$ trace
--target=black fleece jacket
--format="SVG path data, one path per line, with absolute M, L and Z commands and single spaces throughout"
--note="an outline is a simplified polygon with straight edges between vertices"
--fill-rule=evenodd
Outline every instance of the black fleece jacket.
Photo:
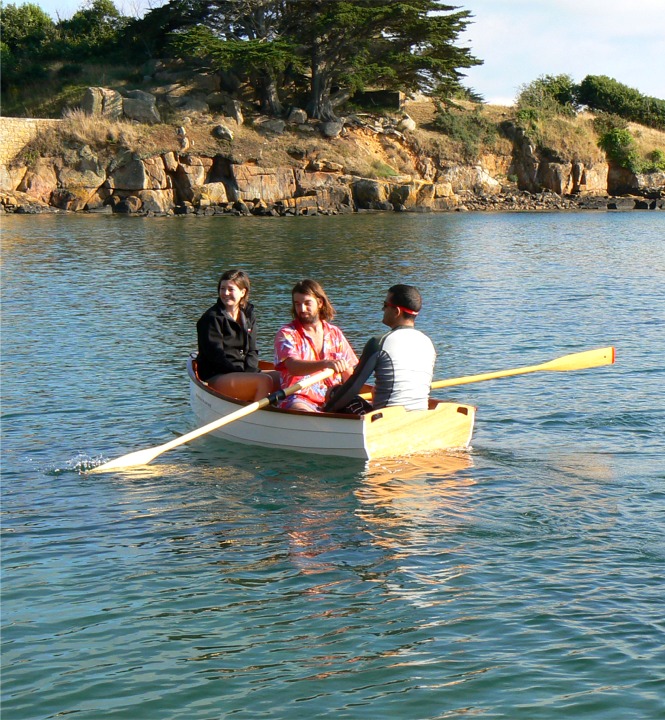
M 250 302 L 241 312 L 238 323 L 225 311 L 220 299 L 203 314 L 197 323 L 198 349 L 198 373 L 201 380 L 207 380 L 215 375 L 233 372 L 258 372 L 258 354 L 256 342 L 256 333 L 254 307 Z

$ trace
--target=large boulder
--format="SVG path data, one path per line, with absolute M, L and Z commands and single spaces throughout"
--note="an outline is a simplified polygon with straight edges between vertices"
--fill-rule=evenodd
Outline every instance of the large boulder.
M 156 98 L 153 94 L 138 90 L 132 90 L 127 92 L 123 100 L 123 112 L 126 117 L 141 123 L 149 124 L 153 124 L 161 122 L 161 118 L 158 110 L 156 106 Z
M 413 207 L 417 204 L 418 188 L 415 183 L 405 183 L 394 186 L 391 190 L 389 200 L 394 206 L 402 206 L 405 208 Z
M 404 113 L 402 118 L 397 125 L 397 129 L 401 132 L 410 132 L 415 130 L 417 126 L 416 123 L 408 114 Z
M 176 173 L 179 163 L 178 157 L 175 152 L 170 151 L 165 153 L 161 156 L 164 164 L 165 169 L 170 173 Z
M 572 192 L 584 195 L 591 195 L 606 194 L 608 185 L 608 165 L 604 163 L 587 164 L 579 162 L 574 162 L 572 174 L 573 180 L 573 187 Z
M 169 189 L 163 190 L 140 190 L 137 195 L 141 202 L 141 207 L 144 212 L 159 214 L 167 214 L 173 212 L 174 206 L 174 195 L 173 190 Z
M 287 116 L 287 122 L 295 124 L 303 124 L 307 122 L 308 118 L 307 114 L 304 110 L 294 106 L 290 110 Z
M 235 196 L 229 199 L 236 200 L 251 200 L 259 198 L 267 202 L 274 202 L 281 199 L 293 197 L 296 191 L 296 182 L 293 170 L 289 168 L 268 168 L 250 164 L 238 164 L 230 166 L 235 188 Z
M 207 200 L 209 204 L 218 205 L 229 201 L 229 199 L 225 182 L 210 182 L 203 184 L 200 188 L 200 197 Z
M 18 188 L 27 171 L 27 166 L 20 166 L 16 167 L 4 164 L 0 164 L 0 191 L 12 191 Z
M 156 156 L 143 160 L 135 157 L 116 168 L 109 174 L 107 182 L 109 188 L 127 191 L 135 191 L 147 189 L 167 189 L 167 178 L 162 157 Z
M 435 199 L 438 185 L 428 182 L 414 181 L 409 183 L 404 183 L 394 186 L 391 191 L 389 199 L 390 203 L 397 207 L 401 205 L 403 209 L 414 208 L 432 208 L 434 199 Z
M 356 178 L 352 183 L 353 196 L 357 207 L 366 209 L 370 208 L 376 203 L 383 203 L 388 201 L 389 187 L 386 183 L 377 180 L 362 178 Z
M 123 97 L 116 91 L 111 89 L 100 87 L 88 87 L 85 92 L 81 102 L 81 108 L 87 115 L 102 117 L 113 120 L 121 118 L 123 114 Z
M 148 183 L 147 189 L 162 190 L 172 187 L 170 179 L 166 172 L 165 164 L 163 158 L 159 156 L 152 156 L 142 161 L 145 173 Z
M 501 183 L 492 177 L 489 172 L 480 165 L 474 166 L 453 166 L 446 169 L 437 179 L 437 183 L 445 182 L 450 184 L 454 193 L 473 193 L 487 195 L 491 195 L 500 193 L 502 188 Z
M 563 195 L 571 192 L 573 187 L 572 172 L 573 169 L 571 163 L 555 162 L 548 162 L 544 161 L 539 164 L 536 175 L 536 181 L 539 188 L 549 190 L 559 195 Z
M 106 181 L 106 171 L 99 159 L 89 146 L 86 145 L 79 149 L 75 157 L 68 163 L 56 169 L 58 188 L 71 191 L 76 196 L 77 200 L 73 202 L 71 199 L 63 200 L 66 194 L 62 194 L 58 206 L 64 209 L 70 209 L 79 210 L 84 208 L 78 207 L 79 200 L 83 199 L 83 207 L 85 206 L 89 199 Z M 68 207 L 62 207 L 64 202 Z M 70 207 L 73 203 L 76 207 Z
M 218 139 L 232 141 L 234 136 L 232 131 L 225 125 L 220 123 L 213 128 L 211 132 L 214 137 Z
M 338 137 L 342 133 L 344 126 L 344 122 L 340 120 L 333 121 L 325 121 L 320 124 L 320 130 L 322 135 L 327 138 L 332 139 Z
M 50 202 L 52 192 L 57 188 L 58 182 L 56 169 L 59 165 L 53 159 L 45 158 L 39 158 L 33 167 L 28 170 L 23 177 L 17 189 L 22 192 L 45 203 Z
M 81 170 L 65 166 L 60 169 L 57 174 L 59 187 L 72 190 L 87 190 L 91 193 L 95 191 L 106 182 L 106 174 L 103 172 L 96 172 L 93 170 Z
M 179 198 L 191 202 L 197 195 L 201 187 L 207 182 L 209 172 L 212 168 L 213 162 L 212 158 L 190 155 L 185 155 L 180 157 L 180 161 L 174 176 L 174 185 Z
M 295 177 L 298 193 L 304 195 L 308 194 L 322 188 L 329 188 L 338 185 L 340 180 L 340 176 L 338 172 L 308 172 L 301 170 L 295 170 Z
M 80 187 L 76 187 L 71 189 L 63 188 L 57 188 L 52 192 L 50 202 L 51 205 L 60 209 L 73 212 L 78 212 L 84 210 L 87 206 L 90 199 L 94 194 L 96 190 L 94 189 Z

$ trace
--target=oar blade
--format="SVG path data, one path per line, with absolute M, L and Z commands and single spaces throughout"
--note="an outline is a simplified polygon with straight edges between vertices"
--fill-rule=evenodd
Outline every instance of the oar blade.
M 612 346 L 567 355 L 544 364 L 541 369 L 546 370 L 561 372 L 586 369 L 614 364 L 616 357 L 616 349 Z
M 162 452 L 161 445 L 158 449 L 154 447 L 133 452 L 107 462 L 93 468 L 88 471 L 90 473 L 97 473 L 120 469 L 125 469 L 145 465 L 149 463 Z

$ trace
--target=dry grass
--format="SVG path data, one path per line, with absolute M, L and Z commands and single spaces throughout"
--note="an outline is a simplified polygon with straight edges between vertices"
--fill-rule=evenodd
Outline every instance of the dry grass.
M 665 152 L 665 132 L 632 123 L 629 123 L 628 128 L 635 139 L 637 150 L 641 157 L 645 157 L 654 150 L 659 150 Z
M 184 126 L 190 143 L 188 153 L 209 156 L 221 155 L 236 163 L 253 162 L 265 167 L 303 167 L 312 159 L 326 159 L 342 164 L 345 173 L 366 177 L 387 178 L 397 175 L 417 175 L 423 155 L 430 157 L 441 167 L 468 162 L 468 155 L 462 143 L 434 129 L 435 105 L 431 100 L 421 98 L 406 104 L 405 110 L 419 125 L 403 142 L 393 136 L 373 133 L 370 129 L 349 126 L 342 137 L 326 140 L 317 132 L 306 133 L 291 128 L 281 135 L 265 134 L 248 123 L 240 126 L 228 118 L 207 114 L 201 115 L 172 112 L 165 123 L 149 126 L 127 121 L 100 120 L 77 110 L 67 111 L 59 129 L 49 129 L 22 151 L 21 160 L 29 165 L 39 157 L 60 156 L 69 158 L 86 145 L 104 162 L 127 152 L 142 158 L 180 150 L 177 127 Z M 605 156 L 597 146 L 597 136 L 593 128 L 593 115 L 586 113 L 573 118 L 556 117 L 537 125 L 538 143 L 563 158 L 576 159 L 587 163 L 602 162 Z M 512 142 L 499 132 L 491 143 L 479 148 L 478 157 L 491 156 L 496 167 L 508 167 L 513 149 Z M 665 133 L 634 125 L 630 127 L 642 156 L 655 149 L 665 149 Z M 481 113 L 499 128 L 506 121 L 515 122 L 515 108 L 499 106 L 481 106 Z M 220 122 L 230 128 L 235 136 L 233 141 L 217 140 L 211 132 Z M 469 103 L 469 112 L 476 112 L 479 106 Z
M 593 127 L 593 122 L 590 118 L 578 117 L 572 118 L 557 116 L 539 124 L 539 140 L 542 146 L 550 149 L 563 158 L 569 158 L 591 164 L 604 161 L 604 154 L 597 146 L 597 135 Z
M 108 144 L 123 147 L 129 149 L 138 148 L 146 139 L 146 131 L 144 126 L 121 120 L 107 121 L 102 121 L 98 118 L 87 114 L 79 109 L 65 111 L 61 128 L 62 137 L 70 142 L 86 144 L 96 148 L 103 147 Z

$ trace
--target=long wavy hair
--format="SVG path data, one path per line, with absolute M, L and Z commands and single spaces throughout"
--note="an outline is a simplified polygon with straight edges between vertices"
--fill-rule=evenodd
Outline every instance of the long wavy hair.
M 232 282 L 242 290 L 246 290 L 245 295 L 239 304 L 243 310 L 247 305 L 251 289 L 249 276 L 242 270 L 233 269 L 235 270 L 229 270 L 223 273 L 218 281 L 217 292 L 218 298 L 219 296 L 222 282 L 228 281 Z
M 292 290 L 292 300 L 295 293 L 313 296 L 323 303 L 318 314 L 323 320 L 330 321 L 335 317 L 335 310 L 327 295 L 322 287 L 317 281 L 309 279 L 304 279 L 296 283 Z M 294 304 L 292 301 L 292 314 L 295 319 L 297 315 Z

